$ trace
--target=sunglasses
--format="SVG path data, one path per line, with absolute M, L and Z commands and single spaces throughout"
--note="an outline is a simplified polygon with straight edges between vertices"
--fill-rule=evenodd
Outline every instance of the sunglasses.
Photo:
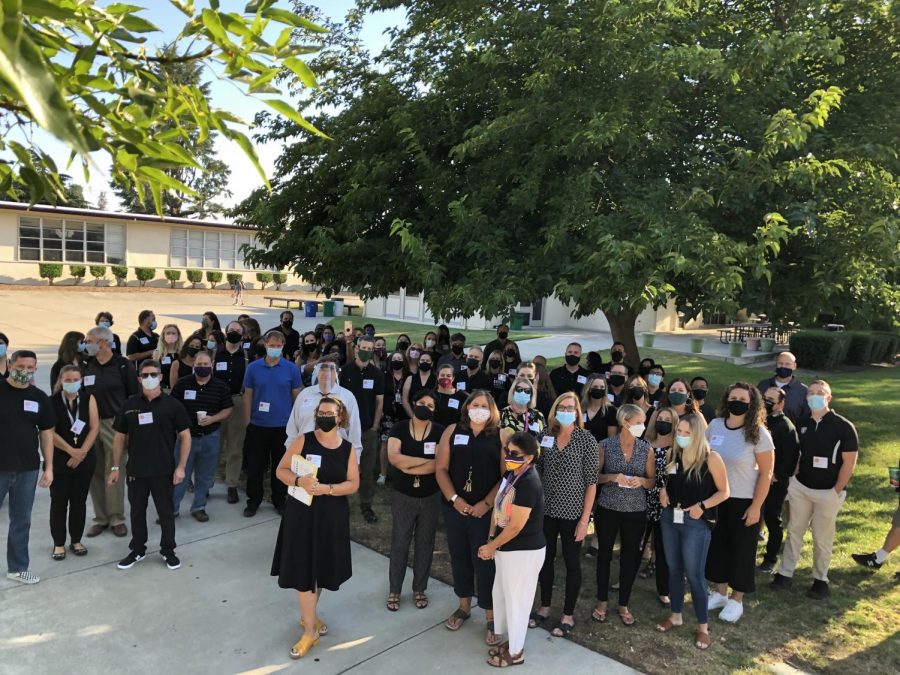
M 526 393 L 531 394 L 532 390 L 528 388 L 524 388 L 518 387 L 514 389 L 515 393 Z
M 524 455 L 518 452 L 512 451 L 506 451 L 505 456 L 509 458 L 519 459 L 524 458 Z
M 156 373 L 141 373 L 139 377 L 141 378 L 139 379 L 147 379 L 153 377 L 160 377 L 162 373 L 158 372 L 154 372 Z

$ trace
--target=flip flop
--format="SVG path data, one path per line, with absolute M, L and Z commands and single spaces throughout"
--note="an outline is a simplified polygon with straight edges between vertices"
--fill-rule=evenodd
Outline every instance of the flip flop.
M 494 624 L 493 620 L 489 620 L 491 621 L 487 621 L 486 626 L 487 634 L 485 638 L 485 642 L 490 648 L 497 645 L 502 641 L 502 637 L 494 632 Z
M 530 614 L 528 628 L 535 628 L 544 623 L 549 617 L 540 615 L 536 610 Z
M 448 619 L 445 624 L 446 628 L 451 631 L 458 631 L 466 621 L 470 618 L 471 614 L 470 612 L 466 612 L 459 607 Z M 459 622 L 455 624 L 454 619 Z
M 427 595 L 423 592 L 414 593 L 414 601 L 416 609 L 423 609 L 427 608 L 429 601 Z
M 624 626 L 629 627 L 635 625 L 636 621 L 630 611 L 623 612 L 618 612 L 619 617 Z
M 595 608 L 591 615 L 592 620 L 599 623 L 605 623 L 608 617 L 606 610 L 600 610 Z

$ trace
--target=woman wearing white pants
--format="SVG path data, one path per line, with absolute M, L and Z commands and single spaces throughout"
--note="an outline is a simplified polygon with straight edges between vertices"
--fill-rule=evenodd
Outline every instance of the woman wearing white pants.
M 532 465 L 539 452 L 537 441 L 527 432 L 517 432 L 509 440 L 505 449 L 504 465 L 505 475 L 495 499 L 492 522 L 488 541 L 477 553 L 483 560 L 494 559 L 496 570 L 492 594 L 494 609 L 494 630 L 497 635 L 508 634 L 508 640 L 489 650 L 488 664 L 497 668 L 524 663 L 524 644 L 539 573 L 544 561 L 546 543 L 543 532 L 544 504 L 541 480 Z

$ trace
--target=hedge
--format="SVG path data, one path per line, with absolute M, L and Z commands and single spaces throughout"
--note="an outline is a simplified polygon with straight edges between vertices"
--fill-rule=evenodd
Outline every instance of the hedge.
M 54 279 L 61 277 L 63 272 L 63 265 L 55 263 L 41 263 L 39 266 L 39 276 L 48 280 L 49 285 L 53 286 Z
M 95 286 L 98 286 L 101 279 L 105 277 L 106 273 L 106 265 L 91 265 L 89 269 L 91 275 L 95 280 Z
M 272 282 L 273 278 L 272 273 L 268 272 L 256 272 L 256 280 L 262 284 L 262 289 L 265 290 L 267 284 Z
M 139 267 L 134 268 L 136 278 L 137 278 L 141 287 L 145 286 L 147 281 L 153 280 L 155 278 L 156 270 L 155 268 Z
M 119 285 L 126 285 L 127 275 L 128 270 L 127 266 L 121 265 L 111 265 L 111 271 L 116 280 Z
M 196 285 L 202 281 L 203 275 L 202 270 L 192 269 L 187 269 L 186 274 L 187 280 L 192 283 L 192 287 L 196 289 Z
M 806 369 L 813 368 L 830 370 L 845 362 L 853 335 L 848 332 L 833 332 L 818 330 L 809 330 L 796 332 L 790 338 L 790 349 L 797 359 L 799 366 Z
M 212 288 L 215 288 L 216 284 L 220 283 L 223 277 L 222 272 L 212 271 L 206 271 L 206 280 L 210 283 Z
M 182 272 L 179 270 L 165 269 L 164 274 L 165 278 L 170 281 L 170 287 L 173 288 L 175 287 L 175 283 L 180 280 Z
M 235 273 L 230 273 L 226 275 L 227 282 L 228 280 L 229 285 L 233 286 L 237 281 L 242 281 L 244 275 Z
M 273 276 L 273 280 L 276 286 L 276 290 L 280 290 L 281 285 L 286 283 L 288 274 L 282 273 L 276 273 L 271 276 Z
M 83 265 L 70 265 L 69 267 L 70 275 L 75 278 L 75 283 L 79 284 L 86 274 L 86 267 Z

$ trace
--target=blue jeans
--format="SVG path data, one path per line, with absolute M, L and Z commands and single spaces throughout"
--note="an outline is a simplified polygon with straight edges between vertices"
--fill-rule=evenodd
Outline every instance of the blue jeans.
M 28 571 L 30 560 L 28 551 L 32 508 L 40 470 L 14 472 L 0 472 L 0 509 L 9 493 L 9 526 L 7 542 L 7 571 L 11 573 Z
M 705 573 L 706 560 L 712 533 L 706 522 L 701 519 L 694 520 L 685 512 L 683 524 L 673 524 L 673 508 L 663 509 L 660 521 L 666 559 L 669 569 L 669 587 L 672 613 L 682 613 L 684 608 L 685 576 L 690 586 L 693 608 L 699 624 L 706 624 L 708 620 L 708 594 Z
M 210 434 L 192 437 L 191 448 L 185 471 L 185 479 L 174 488 L 174 513 L 179 514 L 180 505 L 186 491 L 190 477 L 194 475 L 194 494 L 191 512 L 205 510 L 207 502 L 207 494 L 213 485 L 217 466 L 220 448 L 220 431 L 218 430 Z M 176 464 L 180 458 L 180 450 L 176 444 Z

